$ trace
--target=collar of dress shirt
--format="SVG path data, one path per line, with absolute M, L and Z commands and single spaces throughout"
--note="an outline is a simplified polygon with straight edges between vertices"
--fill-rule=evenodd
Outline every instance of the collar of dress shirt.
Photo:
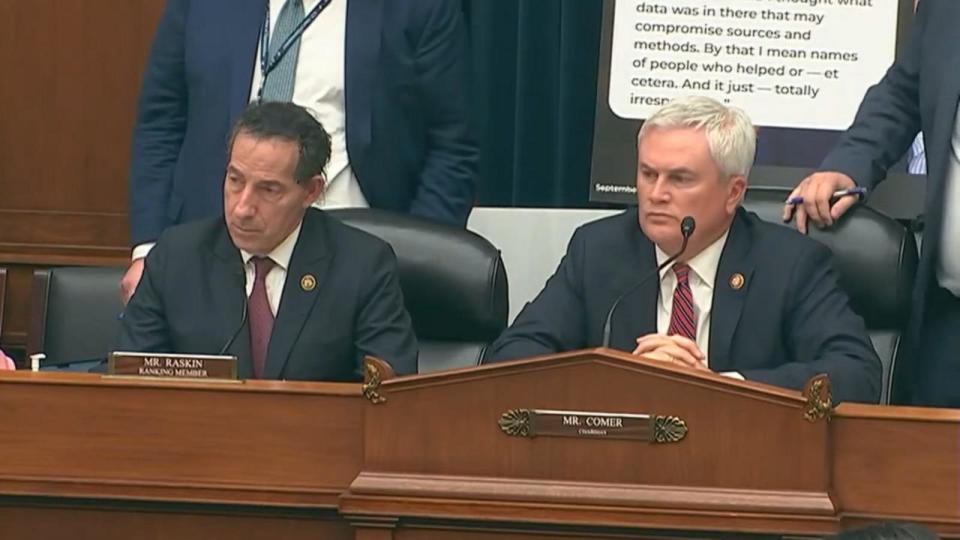
M 287 0 L 271 0 L 270 4 L 271 10 L 271 25 L 276 20 L 282 8 L 287 2 Z M 304 11 L 305 14 L 309 13 L 321 0 L 302 0 Z
M 711 290 L 713 289 L 716 275 L 720 260 L 729 232 L 729 227 L 720 237 L 687 262 L 692 271 L 700 280 L 704 284 Z M 659 246 L 655 245 L 657 264 L 660 265 L 671 256 L 662 250 Z M 661 282 L 665 275 L 672 270 L 672 266 L 663 269 L 660 276 Z
M 267 255 L 274 263 L 285 271 L 289 268 L 290 261 L 298 238 L 302 227 L 302 219 L 293 231 L 275 248 Z M 248 264 L 250 260 L 254 255 L 244 250 L 240 250 L 244 265 Z

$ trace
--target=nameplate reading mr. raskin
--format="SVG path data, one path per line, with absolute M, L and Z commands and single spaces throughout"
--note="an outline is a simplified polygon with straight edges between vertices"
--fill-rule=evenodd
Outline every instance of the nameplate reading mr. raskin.
M 189 379 L 237 379 L 236 357 L 230 356 L 196 355 L 120 352 L 113 352 L 109 358 L 108 373 L 112 375 Z

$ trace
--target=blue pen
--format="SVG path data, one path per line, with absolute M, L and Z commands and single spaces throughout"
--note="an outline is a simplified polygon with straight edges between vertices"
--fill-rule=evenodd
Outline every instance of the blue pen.
M 861 197 L 865 196 L 867 192 L 867 189 L 863 187 L 855 187 L 853 188 L 836 191 L 832 194 L 832 200 L 846 196 L 855 195 Z M 787 205 L 796 205 L 803 204 L 804 198 L 800 196 L 790 198 L 786 202 Z

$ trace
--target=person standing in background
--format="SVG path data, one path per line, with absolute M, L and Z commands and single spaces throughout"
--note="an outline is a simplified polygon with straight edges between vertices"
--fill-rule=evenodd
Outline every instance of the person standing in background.
M 960 2 L 949 0 L 923 0 L 919 5 L 907 50 L 891 67 L 881 81 L 866 93 L 853 123 L 822 163 L 820 171 L 804 179 L 790 195 L 803 197 L 803 204 L 784 206 L 784 220 L 795 218 L 797 227 L 804 232 L 810 220 L 821 226 L 830 226 L 856 202 L 856 197 L 833 198 L 834 192 L 860 186 L 871 189 L 885 177 L 887 169 L 912 145 L 919 131 L 923 133 L 927 174 L 922 251 L 913 296 L 911 319 L 908 332 L 913 352 L 912 362 L 899 371 L 906 378 L 911 393 L 910 404 L 960 408 L 960 237 L 960 93 L 960 57 L 955 52 L 960 35 Z
M 312 111 L 331 134 L 333 147 L 325 196 L 314 204 L 320 208 L 371 207 L 409 213 L 439 222 L 464 226 L 473 203 L 478 150 L 469 125 L 470 89 L 465 30 L 459 1 L 447 0 L 168 0 L 159 24 L 144 75 L 134 132 L 130 178 L 130 221 L 133 261 L 120 286 L 124 302 L 130 298 L 143 272 L 143 259 L 163 230 L 172 225 L 222 213 L 221 183 L 226 157 L 222 150 L 231 126 L 250 101 L 292 101 Z

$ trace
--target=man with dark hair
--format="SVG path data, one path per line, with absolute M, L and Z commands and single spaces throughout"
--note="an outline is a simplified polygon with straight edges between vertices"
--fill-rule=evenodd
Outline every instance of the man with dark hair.
M 395 255 L 384 241 L 335 221 L 310 205 L 324 193 L 324 169 L 330 157 L 330 138 L 320 124 L 304 109 L 291 103 L 273 102 L 249 106 L 232 131 L 223 189 L 224 215 L 173 227 L 164 232 L 146 259 L 144 276 L 124 314 L 118 350 L 210 354 L 224 352 L 238 356 L 241 378 L 348 381 L 359 379 L 362 356 L 369 355 L 388 361 L 399 375 L 416 372 L 417 344 L 398 284 Z
M 133 293 L 142 274 L 143 258 L 166 227 L 220 214 L 222 204 L 216 178 L 225 165 L 221 148 L 231 126 L 249 102 L 257 101 L 289 101 L 311 109 L 332 138 L 324 201 L 312 201 L 320 208 L 369 207 L 413 214 L 431 220 L 463 227 L 473 204 L 479 151 L 470 126 L 470 89 L 466 32 L 459 0 L 167 0 L 144 72 L 133 136 L 130 173 L 130 236 L 133 260 L 120 285 L 124 302 Z

